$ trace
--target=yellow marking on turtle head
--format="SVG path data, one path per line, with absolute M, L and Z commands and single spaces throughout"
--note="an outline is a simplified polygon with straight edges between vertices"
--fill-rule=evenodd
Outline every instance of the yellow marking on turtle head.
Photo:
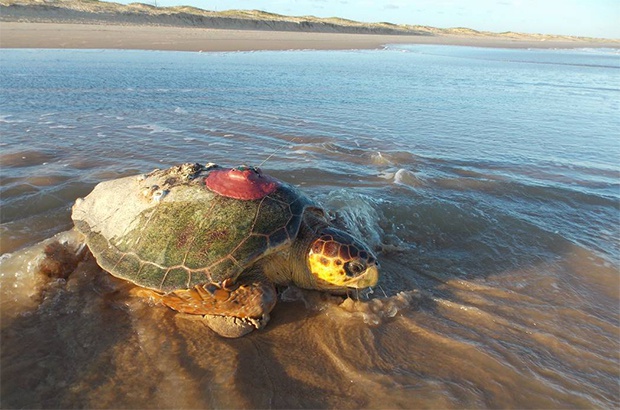
M 311 252 L 308 257 L 308 263 L 310 270 L 315 277 L 332 285 L 345 287 L 347 280 L 350 280 L 346 274 L 342 263 L 339 264 L 335 261 L 339 258 L 330 258 L 318 253 Z

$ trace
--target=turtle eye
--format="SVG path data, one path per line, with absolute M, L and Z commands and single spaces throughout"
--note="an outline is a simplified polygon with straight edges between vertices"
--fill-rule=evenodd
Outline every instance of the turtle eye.
M 350 261 L 345 264 L 345 271 L 348 277 L 355 277 L 365 271 L 366 267 L 362 263 L 354 261 Z

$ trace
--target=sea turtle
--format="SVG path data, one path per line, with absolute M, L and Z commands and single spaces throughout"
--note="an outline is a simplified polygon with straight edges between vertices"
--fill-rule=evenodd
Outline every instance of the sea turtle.
M 266 324 L 277 299 L 275 285 L 291 285 L 338 294 L 346 293 L 348 289 L 372 287 L 378 282 L 378 261 L 369 248 L 359 239 L 331 224 L 323 210 L 313 201 L 294 187 L 263 173 L 259 168 L 248 166 L 226 168 L 213 164 L 204 165 L 187 163 L 164 170 L 156 170 L 148 174 L 117 179 L 98 184 L 89 195 L 76 201 L 72 211 L 72 219 L 101 267 L 113 275 L 137 284 L 143 295 L 151 296 L 176 311 L 203 316 L 210 327 L 223 336 L 238 337 Z

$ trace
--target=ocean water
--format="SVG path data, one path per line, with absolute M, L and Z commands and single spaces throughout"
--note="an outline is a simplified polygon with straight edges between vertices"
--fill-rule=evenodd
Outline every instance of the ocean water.
M 401 45 L 373 51 L 304 51 L 233 53 L 195 53 L 94 50 L 0 50 L 0 228 L 1 408 L 615 408 L 620 407 L 620 51 L 608 49 L 556 50 L 517 50 Z M 149 171 L 185 162 L 259 165 L 270 174 L 300 187 L 376 250 L 382 266 L 380 286 L 360 301 L 291 288 L 284 291 L 267 328 L 234 341 L 217 337 L 199 321 L 132 296 L 132 286 L 105 273 L 87 256 L 67 279 L 49 279 L 37 272 L 46 239 L 71 239 L 70 205 L 100 181 Z

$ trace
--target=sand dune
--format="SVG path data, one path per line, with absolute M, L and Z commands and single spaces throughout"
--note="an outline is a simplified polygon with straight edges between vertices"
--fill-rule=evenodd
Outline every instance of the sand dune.
M 463 28 L 441 29 L 433 27 L 384 23 L 363 23 L 337 18 L 322 19 L 310 16 L 299 17 L 285 16 L 253 10 L 238 10 L 215 12 L 189 7 L 158 7 L 137 3 L 127 5 L 91 0 L 0 0 L 0 48 L 106 48 L 199 51 L 271 50 L 296 49 L 363 49 L 376 48 L 389 43 L 445 44 L 502 47 L 555 48 L 596 47 L 620 47 L 620 40 L 610 40 L 564 36 L 482 32 Z

